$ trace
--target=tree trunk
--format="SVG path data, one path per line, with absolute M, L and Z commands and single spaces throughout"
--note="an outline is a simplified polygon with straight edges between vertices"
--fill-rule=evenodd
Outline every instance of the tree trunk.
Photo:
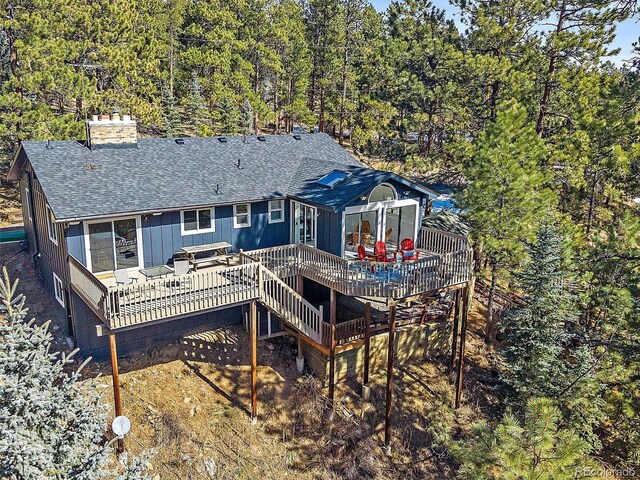
M 342 145 L 344 141 L 344 125 L 345 109 L 347 93 L 347 78 L 348 56 L 348 48 L 349 42 L 348 27 L 345 35 L 345 39 L 343 59 L 342 72 L 342 81 L 341 104 L 339 116 L 339 143 Z
M 320 92 L 320 108 L 318 120 L 319 127 L 319 131 L 321 132 L 325 132 L 325 92 L 323 87 Z
M 589 239 L 592 227 L 593 219 L 594 215 L 595 199 L 597 184 L 597 171 L 595 171 L 593 175 L 593 179 L 589 201 L 589 206 L 587 219 L 586 232 L 586 238 Z
M 490 104 L 490 117 L 491 121 L 495 121 L 497 114 L 497 102 L 499 95 L 499 81 L 497 80 L 492 83 L 491 87 Z
M 485 334 L 485 342 L 490 345 L 494 343 L 495 339 L 495 335 L 496 327 L 495 323 L 494 312 L 493 313 L 495 298 L 495 294 L 497 279 L 496 266 L 494 260 L 491 263 L 491 281 L 489 291 L 488 303 L 487 312 L 487 324 Z
M 558 58 L 558 52 L 553 47 L 550 52 L 550 55 L 543 95 L 540 102 L 539 113 L 536 127 L 536 131 L 541 138 L 544 132 L 544 123 L 553 86 L 553 76 L 555 71 Z M 563 27 L 566 14 L 566 5 L 562 4 L 558 19 L 555 33 L 559 34 Z

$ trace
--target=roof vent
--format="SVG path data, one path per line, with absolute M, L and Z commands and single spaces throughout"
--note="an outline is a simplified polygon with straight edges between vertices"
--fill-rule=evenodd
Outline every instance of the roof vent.
M 235 166 L 239 169 L 243 169 L 243 167 L 241 165 L 241 159 L 238 159 L 236 164 Z
M 183 138 L 177 138 L 176 140 L 175 138 L 175 143 L 179 145 L 184 145 L 185 141 Z
M 298 134 L 294 134 L 293 137 L 296 140 L 301 140 L 302 137 L 300 137 L 302 136 Z
M 223 143 L 227 143 L 227 137 L 222 136 L 224 137 L 218 137 L 219 142 Z
M 264 136 L 259 136 L 258 135 L 257 140 L 261 142 L 265 142 L 266 141 L 266 137 Z
M 48 149 L 53 149 L 54 147 L 52 143 L 51 144 L 51 140 L 47 140 L 46 147 Z

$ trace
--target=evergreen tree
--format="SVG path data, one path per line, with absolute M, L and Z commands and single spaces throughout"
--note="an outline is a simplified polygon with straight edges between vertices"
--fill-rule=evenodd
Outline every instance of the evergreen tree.
M 74 352 L 69 355 L 50 352 L 52 337 L 48 331 L 49 323 L 39 326 L 33 320 L 25 321 L 27 313 L 24 296 L 16 294 L 18 281 L 11 283 L 5 267 L 0 284 L 0 379 L 0 478 L 29 480 L 54 479 L 81 479 L 86 480 L 118 477 L 122 480 L 147 479 L 142 462 L 135 458 L 131 468 L 124 471 L 109 466 L 112 447 L 104 438 L 107 416 L 96 385 L 81 381 L 81 371 L 89 359 L 74 371 L 70 370 Z
M 468 184 L 460 197 L 466 219 L 474 226 L 473 234 L 488 262 L 491 280 L 487 327 L 485 338 L 489 343 L 495 339 L 495 326 L 493 315 L 493 296 L 500 272 L 520 266 L 524 253 L 524 242 L 533 240 L 540 220 L 553 212 L 555 205 L 555 195 L 549 187 L 549 176 L 540 167 L 545 155 L 545 148 L 528 119 L 526 110 L 515 102 L 510 102 L 497 116 L 496 121 L 489 124 L 476 143 L 473 157 L 465 170 Z
M 232 102 L 228 97 L 224 97 L 219 106 L 218 113 L 220 120 L 220 126 L 222 134 L 233 134 L 238 132 L 238 113 Z
M 578 436 L 573 430 L 561 427 L 561 413 L 549 398 L 533 398 L 528 402 L 522 423 L 513 414 L 507 414 L 498 424 L 493 426 L 486 423 L 475 424 L 468 439 L 451 446 L 451 451 L 460 465 L 459 478 L 474 480 L 517 480 L 534 478 L 540 480 L 572 480 L 579 477 L 581 469 L 596 469 L 596 462 L 588 456 L 590 449 L 589 444 Z
M 514 275 L 517 285 L 523 293 L 526 305 L 509 312 L 501 326 L 504 337 L 501 352 L 506 369 L 505 380 L 519 395 L 523 405 L 529 397 L 543 396 L 558 398 L 577 376 L 587 381 L 590 376 L 582 376 L 584 370 L 590 367 L 594 359 L 586 352 L 576 351 L 576 346 L 582 342 L 577 338 L 578 318 L 576 298 L 564 288 L 566 277 L 563 269 L 561 251 L 561 238 L 553 225 L 544 224 L 538 233 L 535 243 L 529 246 L 527 259 L 523 271 Z
M 177 137 L 182 135 L 181 121 L 179 111 L 178 111 L 175 99 L 168 85 L 164 85 L 162 92 L 162 113 L 163 117 L 162 132 L 165 137 Z
M 208 117 L 208 109 L 204 98 L 202 95 L 201 86 L 196 72 L 192 72 L 189 96 L 186 99 L 184 111 L 185 115 L 185 124 L 189 126 L 195 136 L 207 136 L 210 132 Z
M 252 124 L 253 126 L 254 116 L 252 107 L 248 99 L 245 99 L 242 106 L 241 112 L 241 126 L 243 135 L 250 135 L 253 131 Z

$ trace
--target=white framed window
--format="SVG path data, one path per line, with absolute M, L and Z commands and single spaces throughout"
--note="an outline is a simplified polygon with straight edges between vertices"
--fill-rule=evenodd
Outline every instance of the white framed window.
M 233 206 L 234 222 L 234 228 L 243 228 L 251 226 L 251 203 L 244 203 L 242 204 L 237 204 Z
M 47 204 L 47 220 L 48 234 L 50 239 L 54 244 L 58 245 L 58 236 L 57 227 L 55 222 L 55 218 L 51 209 Z
M 54 294 L 56 299 L 61 306 L 65 308 L 65 300 L 64 289 L 62 281 L 54 272 L 53 275 Z
M 268 209 L 269 223 L 279 223 L 284 222 L 285 218 L 284 217 L 284 200 L 280 199 L 276 200 L 270 200 L 268 204 Z
M 182 235 L 188 235 L 201 233 L 214 232 L 215 230 L 215 211 L 213 207 L 209 208 L 188 210 L 181 211 L 181 231 Z

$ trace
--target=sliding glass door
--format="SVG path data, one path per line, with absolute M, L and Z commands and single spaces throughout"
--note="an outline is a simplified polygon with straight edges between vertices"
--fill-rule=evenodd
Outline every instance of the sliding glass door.
M 398 248 L 403 239 L 409 238 L 415 241 L 416 213 L 417 205 L 406 205 L 406 206 L 387 208 L 385 212 L 385 241 L 390 248 Z
M 88 250 L 88 266 L 92 272 L 97 273 L 129 268 L 138 268 L 142 266 L 141 252 L 139 235 L 140 227 L 138 218 L 128 218 L 109 221 L 88 223 L 85 228 Z
M 293 208 L 293 215 L 292 219 L 293 223 L 293 233 L 294 243 L 300 243 L 316 247 L 316 208 L 297 202 L 292 202 Z
M 378 212 L 374 210 L 356 213 L 345 214 L 345 252 L 352 252 L 357 253 L 357 247 L 360 245 L 364 246 L 367 252 L 372 253 L 377 239 L 378 217 Z

